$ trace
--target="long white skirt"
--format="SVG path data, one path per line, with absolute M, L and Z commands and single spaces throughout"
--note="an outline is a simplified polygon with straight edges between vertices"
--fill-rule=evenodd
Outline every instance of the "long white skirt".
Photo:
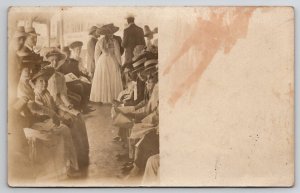
M 90 98 L 90 101 L 97 102 L 107 103 L 111 103 L 114 99 L 117 99 L 118 95 L 123 89 L 120 70 L 119 65 L 116 58 L 115 59 L 113 55 L 109 54 L 102 53 L 95 65 L 95 71 L 92 83 Z

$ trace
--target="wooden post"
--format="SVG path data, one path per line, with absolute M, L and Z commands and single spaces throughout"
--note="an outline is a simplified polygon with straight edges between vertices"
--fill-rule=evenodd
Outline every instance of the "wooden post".
M 60 16 L 59 26 L 60 32 L 59 30 L 60 36 L 60 46 L 61 50 L 63 49 L 64 45 L 64 26 L 63 15 L 63 11 L 61 11 Z
M 47 27 L 47 46 L 50 47 L 51 33 L 51 24 L 50 19 L 46 21 L 48 22 L 46 23 Z

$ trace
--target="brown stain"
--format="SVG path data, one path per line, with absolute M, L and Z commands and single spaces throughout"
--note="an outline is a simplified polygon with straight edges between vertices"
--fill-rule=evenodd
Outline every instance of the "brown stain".
M 224 54 L 228 54 L 233 47 L 236 43 L 238 39 L 245 38 L 247 34 L 249 22 L 251 16 L 256 7 L 238 7 L 236 8 L 229 8 L 224 11 L 217 14 L 218 8 L 211 8 L 212 13 L 209 20 L 205 20 L 200 17 L 197 18 L 197 22 L 192 32 L 183 43 L 183 44 L 177 53 L 173 56 L 169 60 L 163 73 L 164 76 L 170 73 L 171 69 L 177 61 L 193 47 L 197 47 L 200 51 L 199 56 L 199 62 L 197 66 L 191 74 L 172 92 L 171 96 L 168 101 L 171 106 L 175 105 L 179 99 L 186 92 L 191 89 L 191 87 L 195 88 L 195 83 L 197 83 L 201 76 L 213 59 L 216 53 L 223 48 Z M 233 14 L 229 22 L 225 25 L 223 21 L 226 14 L 231 11 L 234 9 Z

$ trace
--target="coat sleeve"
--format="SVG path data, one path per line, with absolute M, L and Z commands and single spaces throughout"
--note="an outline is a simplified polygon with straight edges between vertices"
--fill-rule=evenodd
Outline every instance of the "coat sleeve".
M 145 47 L 146 44 L 144 36 L 144 32 L 142 28 L 140 28 L 140 41 L 141 45 L 144 45 Z
M 125 48 L 128 46 L 128 31 L 126 30 L 124 30 L 123 36 L 123 40 L 121 45 L 124 49 Z

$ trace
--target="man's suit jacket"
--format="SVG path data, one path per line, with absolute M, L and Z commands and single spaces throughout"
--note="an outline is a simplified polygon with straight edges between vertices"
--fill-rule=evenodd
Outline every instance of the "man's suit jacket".
M 120 54 L 123 55 L 124 51 L 124 49 L 122 45 L 122 40 L 120 36 L 113 35 L 113 38 L 116 39 L 119 45 L 120 49 Z
M 87 45 L 87 71 L 90 73 L 94 73 L 95 69 L 95 61 L 94 57 L 96 42 L 97 44 L 98 39 L 94 37 L 91 37 L 88 42 Z
M 133 23 L 134 24 L 130 24 L 130 26 L 125 29 L 124 30 L 123 40 L 122 45 L 125 49 L 125 61 L 127 62 L 131 61 L 131 60 L 133 56 L 133 52 L 134 48 L 138 45 L 146 45 L 144 37 L 144 33 L 142 28 L 139 27 Z

